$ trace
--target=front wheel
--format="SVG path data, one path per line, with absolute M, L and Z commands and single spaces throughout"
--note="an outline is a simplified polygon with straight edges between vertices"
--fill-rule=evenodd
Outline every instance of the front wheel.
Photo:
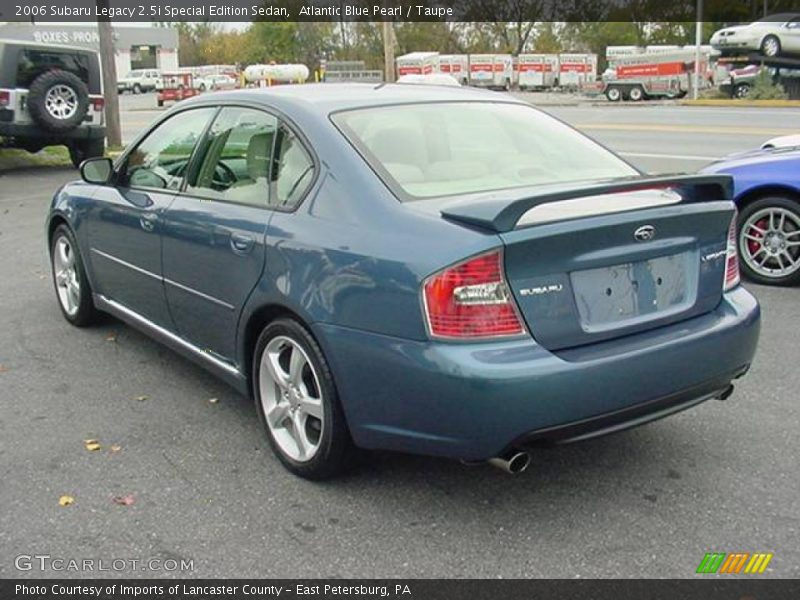
M 736 98 L 741 99 L 745 98 L 749 95 L 751 87 L 749 83 L 739 83 L 734 86 L 733 91 L 733 96 Z
M 293 319 L 285 318 L 269 324 L 262 332 L 257 342 L 254 355 L 253 388 L 258 413 L 265 428 L 270 445 L 282 464 L 291 472 L 304 478 L 315 480 L 327 479 L 342 472 L 351 453 L 352 444 L 330 368 L 317 342 L 303 326 Z
M 640 101 L 644 99 L 644 93 L 642 88 L 638 86 L 634 86 L 636 87 L 631 88 L 629 94 L 629 99 L 632 101 Z
M 739 215 L 738 242 L 742 272 L 749 279 L 758 283 L 770 285 L 792 285 L 800 283 L 800 204 L 795 200 L 784 197 L 764 197 L 746 206 Z
M 62 224 L 57 227 L 52 237 L 51 244 L 51 259 L 52 277 L 56 293 L 62 313 L 67 320 L 72 324 L 79 327 L 87 326 L 96 320 L 98 313 L 93 304 L 91 289 L 73 233 L 67 226 Z

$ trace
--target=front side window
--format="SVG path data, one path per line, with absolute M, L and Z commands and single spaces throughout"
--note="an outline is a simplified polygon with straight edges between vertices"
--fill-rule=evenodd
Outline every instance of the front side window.
M 635 169 L 595 142 L 548 115 L 525 105 L 494 102 L 449 102 L 387 106 L 341 112 L 332 116 L 333 121 L 402 200 L 492 191 L 519 187 L 639 175 Z
M 271 187 L 270 204 L 276 207 L 291 208 L 297 205 L 303 197 L 313 181 L 314 175 L 314 162 L 298 137 L 286 127 L 282 126 L 280 130 L 275 150 L 273 181 Z
M 223 109 L 212 125 L 204 144 L 202 161 L 198 170 L 189 180 L 188 193 L 212 199 L 261 206 L 267 206 L 269 190 L 269 176 L 273 144 L 278 124 L 276 117 L 264 112 L 246 108 L 230 107 Z
M 195 146 L 202 135 L 206 125 L 215 112 L 215 108 L 200 108 L 179 113 L 162 123 L 154 130 L 126 157 L 124 166 L 120 174 L 119 184 L 124 187 L 151 188 L 177 191 L 180 187 Z

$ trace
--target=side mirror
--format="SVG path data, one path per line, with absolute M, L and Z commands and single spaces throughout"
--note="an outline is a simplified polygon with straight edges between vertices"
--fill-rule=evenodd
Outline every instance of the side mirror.
M 103 185 L 109 182 L 113 173 L 113 164 L 110 158 L 102 157 L 97 158 L 91 158 L 84 161 L 80 166 L 80 173 L 83 180 L 88 183 Z

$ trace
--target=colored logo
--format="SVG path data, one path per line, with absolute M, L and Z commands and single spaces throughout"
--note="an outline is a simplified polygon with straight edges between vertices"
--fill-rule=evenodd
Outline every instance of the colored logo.
M 703 559 L 697 569 L 695 573 L 706 574 L 712 574 L 716 573 L 723 574 L 759 574 L 764 573 L 773 556 L 773 553 L 706 553 Z

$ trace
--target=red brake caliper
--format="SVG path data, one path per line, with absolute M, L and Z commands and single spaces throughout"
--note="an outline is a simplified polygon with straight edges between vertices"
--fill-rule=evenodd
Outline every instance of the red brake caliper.
M 763 243 L 752 239 L 748 239 L 747 242 L 749 254 L 752 256 L 758 251 L 762 244 Z M 764 218 L 756 223 L 757 227 L 765 231 L 768 227 L 768 222 L 766 218 Z M 754 230 L 750 230 L 752 231 L 751 236 L 762 239 L 764 235 Z

